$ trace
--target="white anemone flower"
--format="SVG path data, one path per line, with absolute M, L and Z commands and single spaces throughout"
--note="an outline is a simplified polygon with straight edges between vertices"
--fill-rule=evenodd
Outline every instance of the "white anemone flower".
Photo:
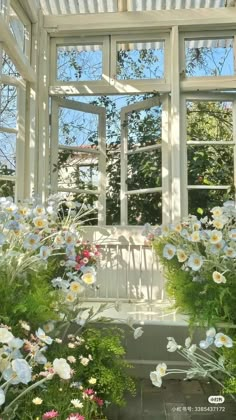
M 157 371 L 153 371 L 151 372 L 150 373 L 150 377 L 151 381 L 154 386 L 161 387 L 162 383 L 162 379 L 160 375 L 159 375 Z
M 222 239 L 222 232 L 217 230 L 212 230 L 214 231 L 210 231 L 209 236 L 210 236 L 209 241 L 211 244 L 215 244 L 221 241 Z
M 171 352 L 175 352 L 178 349 L 182 347 L 178 345 L 173 337 L 167 337 L 168 342 L 167 347 L 167 351 Z
M 212 275 L 213 281 L 218 284 L 222 283 L 226 283 L 226 279 L 222 274 L 217 271 L 214 271 Z
M 52 344 L 53 340 L 51 337 L 47 336 L 43 329 L 39 328 L 38 329 L 36 332 L 36 336 L 43 342 L 49 345 Z
M 213 327 L 212 327 L 208 329 L 206 333 L 207 338 L 208 337 L 213 337 L 211 338 L 215 337 L 216 333 L 216 329 Z
M 1 387 L 0 389 L 0 406 L 4 404 L 5 402 L 5 394 L 3 390 L 2 389 Z
M 156 366 L 156 371 L 158 374 L 158 375 L 162 377 L 163 376 L 165 376 L 167 368 L 167 365 L 165 363 L 161 363 Z
M 61 379 L 65 379 L 66 380 L 71 378 L 71 370 L 70 366 L 64 358 L 59 358 L 61 359 L 56 358 L 53 362 L 53 368 L 55 373 L 58 374 Z
M 134 339 L 138 339 L 139 338 L 143 335 L 144 331 L 143 331 L 142 327 L 137 327 L 134 331 Z
M 217 333 L 215 337 L 215 341 L 214 342 L 215 346 L 219 348 L 225 346 L 223 347 L 229 348 L 233 347 L 233 343 L 232 339 L 228 336 L 222 333 Z
M 6 328 L 2 327 L 4 328 L 0 328 L 0 342 L 3 343 L 9 343 L 14 337 L 12 333 Z

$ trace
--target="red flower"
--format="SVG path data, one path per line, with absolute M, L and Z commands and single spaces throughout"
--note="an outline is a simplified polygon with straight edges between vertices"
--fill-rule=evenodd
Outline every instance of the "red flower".
M 90 252 L 88 250 L 84 250 L 83 252 L 83 256 L 88 258 L 90 256 Z
M 93 400 L 96 402 L 99 407 L 103 406 L 104 402 L 105 401 L 100 398 L 95 396 L 94 396 Z

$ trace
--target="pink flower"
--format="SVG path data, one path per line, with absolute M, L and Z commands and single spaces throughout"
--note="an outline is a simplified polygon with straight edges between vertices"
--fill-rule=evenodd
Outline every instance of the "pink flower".
M 85 417 L 83 416 L 78 413 L 74 413 L 70 414 L 68 418 L 65 420 L 85 420 Z
M 94 394 L 94 390 L 90 388 L 87 389 L 83 392 L 87 395 L 93 395 Z
M 59 415 L 58 411 L 52 410 L 43 414 L 42 420 L 46 420 L 58 417 Z

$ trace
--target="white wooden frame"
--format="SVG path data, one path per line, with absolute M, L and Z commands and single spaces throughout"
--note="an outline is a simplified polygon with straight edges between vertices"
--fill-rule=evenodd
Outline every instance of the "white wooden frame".
M 92 87 L 97 86 L 104 88 L 109 82 L 109 37 L 97 37 L 73 37 L 57 38 L 51 39 L 51 62 L 50 83 L 55 86 L 75 86 L 86 90 L 86 86 Z M 66 82 L 57 80 L 57 47 L 64 46 L 68 46 L 85 45 L 97 45 L 101 45 L 102 51 L 102 79 L 97 81 L 76 81 Z
M 118 92 L 122 87 L 127 89 L 127 84 L 129 85 L 129 89 L 137 89 L 142 92 L 146 91 L 155 90 L 159 92 L 166 92 L 170 90 L 170 60 L 169 62 L 170 54 L 170 41 L 169 32 L 157 33 L 147 33 L 149 32 L 132 35 L 127 34 L 119 35 L 111 35 L 110 67 L 110 82 Z M 157 79 L 147 79 L 137 80 L 127 79 L 123 80 L 117 79 L 117 43 L 123 43 L 150 42 L 159 42 L 164 42 L 164 74 L 163 78 Z
M 15 183 L 15 200 L 22 200 L 24 197 L 25 188 L 27 181 L 25 175 L 25 155 L 26 151 L 25 142 L 25 128 L 26 106 L 26 97 L 25 84 L 21 82 L 16 79 L 6 76 L 0 77 L 0 83 L 3 83 L 7 85 L 14 86 L 17 88 L 17 99 L 16 122 L 16 128 L 11 128 L 3 126 L 0 127 L 0 132 L 11 133 L 16 134 L 16 174 L 11 176 L 5 175 L 0 175 L 0 180 L 7 180 Z
M 168 123 L 167 119 L 168 107 L 168 100 L 166 95 L 163 99 L 158 96 L 121 108 L 121 188 L 120 193 L 121 215 L 121 225 L 128 225 L 128 196 L 134 194 L 139 194 L 161 192 L 163 197 L 162 214 L 163 222 L 166 222 L 168 217 L 169 199 L 169 184 L 167 176 L 169 172 L 169 163 L 168 140 Z M 160 146 L 159 144 L 145 147 L 140 147 L 134 150 L 128 150 L 128 126 L 127 122 L 129 113 L 140 110 L 148 109 L 155 106 L 160 106 L 162 103 L 162 143 Z M 161 149 L 162 157 L 162 187 L 149 188 L 136 190 L 128 190 L 126 182 L 127 178 L 128 155 L 150 151 L 160 149 Z
M 106 117 L 106 113 L 105 108 L 91 105 L 89 104 L 63 99 L 52 99 L 51 137 L 51 163 L 50 161 L 51 169 L 51 194 L 59 191 L 77 193 L 93 194 L 98 195 L 98 225 L 102 225 L 106 224 L 106 129 L 105 125 Z M 62 188 L 58 188 L 57 182 L 58 178 L 58 172 L 54 170 L 54 165 L 57 164 L 58 158 L 58 151 L 61 150 L 75 150 L 78 152 L 85 153 L 98 156 L 98 171 L 99 173 L 98 186 L 97 190 L 85 190 Z M 79 147 L 63 146 L 58 144 L 58 111 L 60 107 L 79 111 L 92 114 L 98 115 L 98 150 L 93 150 Z
M 30 60 L 31 52 L 31 22 L 29 18 L 27 16 L 24 10 L 19 3 L 19 1 L 15 0 L 10 0 L 10 6 L 15 12 L 24 27 L 24 50 L 23 52 L 26 57 Z
M 181 90 L 185 92 L 189 91 L 200 90 L 205 91 L 214 90 L 218 91 L 223 90 L 229 90 L 236 89 L 236 37 L 235 30 L 218 32 L 206 30 L 201 32 L 184 32 L 180 33 L 180 69 L 181 81 L 180 86 Z M 212 76 L 190 77 L 185 76 L 185 40 L 188 39 L 196 40 L 219 39 L 226 39 L 231 37 L 233 40 L 234 66 L 234 74 L 227 76 Z
M 182 130 L 181 153 L 181 177 L 182 181 L 181 198 L 181 202 L 183 203 L 182 212 L 182 216 L 188 216 L 188 190 L 225 190 L 229 189 L 230 185 L 212 185 L 208 186 L 204 185 L 188 185 L 187 162 L 187 149 L 188 145 L 217 145 L 228 146 L 226 145 L 234 146 L 234 153 L 233 157 L 234 167 L 234 185 L 236 188 L 236 99 L 234 94 L 226 93 L 218 93 L 210 92 L 206 94 L 202 93 L 200 94 L 190 93 L 182 96 L 181 101 L 181 106 L 183 114 L 181 119 L 182 123 Z M 210 101 L 214 102 L 221 101 L 227 101 L 232 102 L 233 124 L 233 141 L 187 141 L 187 135 L 186 102 L 188 101 L 199 102 Z M 236 199 L 236 193 L 235 195 L 235 201 Z

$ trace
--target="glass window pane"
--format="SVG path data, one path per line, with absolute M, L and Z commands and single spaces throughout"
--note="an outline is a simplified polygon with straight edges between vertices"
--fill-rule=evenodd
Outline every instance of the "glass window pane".
M 98 142 L 98 114 L 92 114 L 66 108 L 59 107 L 59 144 L 68 146 L 89 147 L 93 148 L 97 146 Z
M 164 41 L 157 41 L 159 42 L 151 41 L 138 41 L 134 43 L 126 42 L 121 43 L 117 43 L 117 74 L 116 76 L 118 80 L 123 80 L 130 79 L 134 80 L 143 79 L 160 79 L 164 77 Z
M 0 85 L 0 127 L 15 128 L 16 128 L 17 124 L 17 90 L 15 86 L 7 85 Z
M 20 75 L 15 66 L 8 55 L 6 53 L 3 49 L 2 52 L 2 54 L 0 50 L 0 56 L 2 64 L 2 74 L 15 77 L 16 78 L 20 78 Z
M 200 146 L 196 147 L 192 146 L 188 146 L 188 185 L 233 185 L 234 181 L 234 165 L 233 146 L 226 146 L 222 147 L 210 145 L 206 146 Z
M 203 102 L 187 102 L 187 141 L 233 141 L 233 119 L 232 102 L 217 101 L 213 102 L 201 101 Z
M 57 80 L 66 81 L 87 81 L 102 80 L 102 56 L 103 54 L 102 49 L 102 45 L 94 45 L 83 45 L 65 46 L 61 46 L 57 47 Z
M 15 195 L 15 182 L 10 180 L 5 180 L 1 179 L 1 176 L 2 172 L 0 167 L 0 197 L 14 197 Z
M 58 169 L 59 167 L 58 178 L 58 187 L 64 189 L 62 188 L 81 189 L 98 189 L 98 159 L 97 157 L 87 153 L 77 153 L 73 151 L 67 150 L 59 150 Z
M 10 29 L 13 35 L 17 42 L 17 43 L 23 53 L 25 50 L 25 27 L 12 7 L 10 7 L 9 19 L 9 23 Z
M 188 213 L 196 215 L 198 214 L 202 216 L 208 215 L 208 216 L 212 215 L 210 212 L 211 209 L 216 206 L 222 206 L 225 201 L 230 200 L 234 200 L 235 196 L 233 191 L 221 190 L 217 190 L 211 189 L 213 190 L 188 190 Z
M 233 42 L 233 38 L 228 38 L 224 39 L 220 38 L 220 39 L 200 39 L 185 40 L 186 77 L 212 76 L 225 76 L 234 75 L 234 63 Z
M 107 224 L 109 225 L 120 224 L 120 152 L 114 152 L 116 149 L 116 145 L 110 145 L 107 149 L 107 186 L 106 193 L 107 201 L 106 199 L 107 217 Z
M 157 144 L 161 144 L 161 140 L 162 132 L 161 134 L 162 126 L 162 111 L 161 107 L 155 107 L 138 111 L 134 111 L 129 114 L 127 123 L 128 125 L 128 149 L 136 149 L 140 147 L 148 146 Z
M 162 197 L 161 193 L 151 193 L 147 194 L 136 194 L 128 195 L 128 224 L 135 225 L 142 225 L 146 223 L 157 224 L 161 224 L 162 218 Z
M 16 165 L 16 135 L 11 133 L 6 133 L 0 132 L 0 161 L 1 175 L 15 175 Z
M 157 149 L 149 152 L 141 152 L 130 155 L 128 155 L 128 175 L 127 180 L 128 190 L 134 190 L 146 188 L 150 188 L 161 187 L 161 175 L 162 171 L 161 156 L 161 150 Z

